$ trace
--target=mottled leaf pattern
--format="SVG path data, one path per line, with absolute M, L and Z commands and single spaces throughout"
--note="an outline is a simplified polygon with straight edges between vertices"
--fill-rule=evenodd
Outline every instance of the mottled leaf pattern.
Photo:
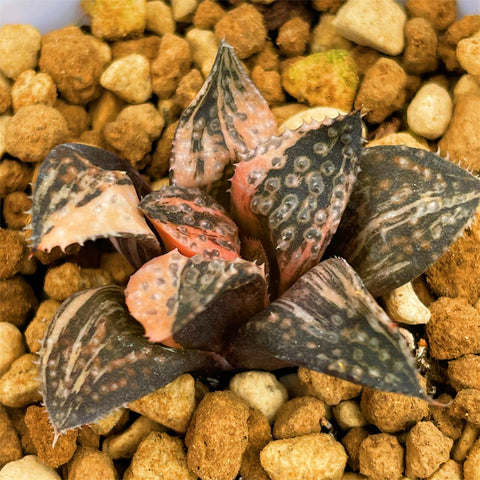
M 206 258 L 222 258 L 230 261 L 239 256 L 240 246 L 238 235 L 238 229 L 234 222 L 228 217 L 227 212 L 208 195 L 199 189 L 183 187 L 173 185 L 151 193 L 141 201 L 139 208 L 151 222 L 161 237 L 167 250 L 178 249 L 181 254 L 191 257 L 196 254 L 201 254 Z
M 245 153 L 277 133 L 277 125 L 268 105 L 244 70 L 230 45 L 222 40 L 213 67 L 205 83 L 197 96 L 182 115 L 174 137 L 171 160 L 171 177 L 174 184 L 190 187 L 207 186 L 220 179 L 226 166 L 235 159 L 237 153 Z
M 263 241 L 271 257 L 275 258 L 278 266 L 279 284 L 280 293 L 284 291 L 313 266 L 318 263 L 337 228 L 354 184 L 361 146 L 361 122 L 359 113 L 355 113 L 319 124 L 315 122 L 304 125 L 294 132 L 288 130 L 279 137 L 275 137 L 260 147 L 245 160 L 237 164 L 232 181 L 231 195 L 235 218 L 244 230 Z
M 175 250 L 148 262 L 130 278 L 126 291 L 126 302 L 130 312 L 145 328 L 145 333 L 150 340 L 162 342 L 171 345 L 179 344 L 187 348 L 207 348 L 213 351 L 220 351 L 227 337 L 236 331 L 241 324 L 264 307 L 266 303 L 266 287 L 263 269 L 252 263 L 239 258 L 229 261 L 221 259 L 212 260 L 199 255 L 189 258 Z
M 113 154 L 99 149 L 98 158 L 91 162 L 91 157 L 95 157 L 95 148 L 90 146 L 85 153 L 84 145 L 66 144 L 53 149 L 41 165 L 34 187 L 31 232 L 32 248 L 49 251 L 56 246 L 65 249 L 68 245 L 98 238 L 117 237 L 119 248 L 135 266 L 139 266 L 153 256 L 161 253 L 160 245 L 138 209 L 138 199 L 136 189 L 131 177 L 125 171 L 104 169 L 100 165 L 99 158 L 105 158 L 105 166 L 122 167 L 124 162 Z M 122 244 L 122 237 L 130 240 L 131 245 Z M 138 183 L 139 190 L 147 192 L 145 187 Z
M 241 328 L 231 345 L 231 353 L 228 358 L 234 365 L 244 368 L 268 368 L 291 364 L 305 367 L 374 388 L 417 396 L 425 396 L 416 377 L 413 359 L 403 338 L 388 317 L 365 288 L 360 278 L 344 259 L 334 258 L 322 262 L 300 278 L 291 288 Z
M 466 171 L 433 153 L 404 146 L 380 146 L 363 149 L 359 176 L 335 239 L 334 252 L 346 258 L 359 274 L 370 292 L 377 297 L 406 283 L 421 274 L 443 254 L 472 217 L 480 202 L 480 181 Z
M 165 385 L 186 371 L 219 366 L 212 354 L 191 350 L 175 350 L 148 341 L 144 336 L 143 328 L 126 311 L 122 289 L 116 286 L 104 286 L 74 294 L 60 306 L 48 328 L 45 340 L 40 351 L 40 375 L 42 395 L 54 428 L 59 432 L 96 421 L 112 411 Z

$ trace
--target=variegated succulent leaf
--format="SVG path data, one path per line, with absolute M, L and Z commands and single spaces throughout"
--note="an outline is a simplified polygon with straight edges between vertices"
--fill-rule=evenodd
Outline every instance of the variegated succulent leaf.
M 87 240 L 115 237 L 119 248 L 134 266 L 138 267 L 153 256 L 161 254 L 160 244 L 138 209 L 137 185 L 138 191 L 147 192 L 147 188 L 139 179 L 135 180 L 139 175 L 130 166 L 128 174 L 124 169 L 126 161 L 107 151 L 85 145 L 65 144 L 57 147 L 50 152 L 41 166 L 34 185 L 31 230 L 31 241 L 34 249 L 49 251 L 57 245 L 63 250 L 69 245 L 75 243 L 83 244 Z M 109 169 L 114 168 L 122 168 L 122 170 Z
M 277 125 L 267 103 L 244 70 L 232 47 L 223 40 L 219 47 L 216 59 L 209 75 L 197 96 L 182 114 L 174 137 L 170 162 L 172 182 L 181 186 L 194 187 L 208 186 L 222 178 L 225 167 L 235 159 L 238 153 L 245 153 L 277 133 Z
M 262 268 L 251 262 L 238 258 L 232 260 L 212 259 L 197 255 L 190 258 L 183 256 L 176 249 L 148 262 L 131 277 L 126 289 L 126 302 L 132 316 L 144 326 L 146 336 L 152 341 L 162 342 L 168 345 L 180 345 L 185 348 L 199 348 L 220 352 L 227 341 L 243 323 L 265 306 L 267 301 L 265 276 Z
M 290 365 L 301 366 L 373 388 L 421 397 L 425 395 L 418 381 L 414 365 L 414 360 L 402 335 L 366 289 L 361 279 L 343 258 L 331 258 L 320 263 L 305 274 L 288 290 L 242 327 L 231 344 L 227 359 L 237 367 L 270 369 Z
M 140 324 L 131 317 L 125 307 L 123 291 L 119 286 L 104 286 L 76 293 L 61 304 L 47 330 L 40 352 L 40 378 L 42 395 L 52 423 L 58 433 L 72 428 L 97 421 L 111 412 L 167 384 L 184 372 L 219 367 L 215 356 L 206 352 L 168 348 L 148 341 Z
M 275 259 L 278 269 L 280 294 L 286 290 L 304 273 L 318 263 L 337 228 L 355 182 L 361 149 L 361 115 L 358 112 L 328 120 L 320 124 L 316 122 L 306 124 L 294 131 L 287 130 L 279 137 L 273 137 L 236 165 L 231 188 L 232 209 L 238 224 L 248 233 L 261 239 L 264 243 L 271 259 Z
M 458 166 L 429 151 L 403 146 L 378 146 L 362 149 L 361 169 L 350 200 L 332 246 L 332 253 L 345 257 L 361 277 L 369 291 L 376 297 L 405 284 L 420 275 L 444 253 L 473 216 L 480 202 L 480 180 Z
M 230 261 L 239 256 L 240 246 L 237 226 L 228 215 L 224 208 L 214 201 L 209 195 L 197 188 L 172 185 L 151 193 L 142 199 L 139 208 L 150 221 L 160 235 L 167 250 L 177 249 L 181 254 L 189 257 L 199 254 L 211 259 L 222 258 Z

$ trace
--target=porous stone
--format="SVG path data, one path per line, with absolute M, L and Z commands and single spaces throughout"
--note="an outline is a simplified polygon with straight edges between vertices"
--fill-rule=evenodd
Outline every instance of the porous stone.
M 465 480 L 480 480 L 480 439 L 475 442 L 475 443 L 463 465 L 463 472 Z
M 325 406 L 322 401 L 314 397 L 305 396 L 294 398 L 283 404 L 277 411 L 273 428 L 273 436 L 277 439 L 288 438 L 313 433 L 320 433 L 321 429 L 321 422 L 325 415 Z
M 302 478 L 302 480 L 341 480 L 346 464 L 347 456 L 342 445 L 327 434 L 318 433 L 311 434 L 269 442 L 261 452 L 260 457 L 261 464 L 272 480 L 289 480 L 293 478 Z
M 467 354 L 467 355 L 451 361 L 448 364 L 447 374 L 449 383 L 455 390 L 459 391 L 466 388 L 471 388 L 480 390 L 480 355 Z
M 98 420 L 93 424 L 90 425 L 90 427 L 94 433 L 98 435 L 107 436 L 111 434 L 116 431 L 118 431 L 128 422 L 129 416 L 129 409 L 122 407 L 112 412 L 105 417 Z
M 41 72 L 37 73 L 33 69 L 29 69 L 22 72 L 17 78 L 12 87 L 11 93 L 12 99 L 12 105 L 15 112 L 22 107 L 35 104 L 43 104 L 49 106 L 53 106 L 57 97 L 57 92 L 56 87 L 50 75 Z
M 359 469 L 360 473 L 374 480 L 398 480 L 403 472 L 404 466 L 404 450 L 395 436 L 383 433 L 368 436 L 362 441 L 359 448 Z
M 361 427 L 354 427 L 346 433 L 346 435 L 342 438 L 341 442 L 345 449 L 348 455 L 348 466 L 354 471 L 359 471 L 359 449 L 361 444 L 363 440 L 369 436 L 368 432 L 365 428 Z
M 13 362 L 24 354 L 25 350 L 22 333 L 16 326 L 8 322 L 0 322 L 0 376 L 2 376 L 10 367 Z
M 115 40 L 131 36 L 138 36 L 142 34 L 145 28 L 146 22 L 146 0 L 111 0 L 107 1 L 103 0 L 82 0 L 81 5 L 86 14 L 90 16 L 91 22 L 92 33 L 97 37 L 109 40 Z
M 457 43 L 456 54 L 457 58 L 461 66 L 470 74 L 476 76 L 480 76 L 480 32 L 475 35 L 461 40 Z
M 334 107 L 346 111 L 350 111 L 352 107 L 359 81 L 355 62 L 347 50 L 334 49 L 309 55 L 293 62 L 282 74 L 282 84 L 285 90 L 299 101 L 314 106 Z
M 167 480 L 194 480 L 198 477 L 188 469 L 187 464 L 184 445 L 181 439 L 176 437 L 171 436 L 166 433 L 151 432 L 140 444 L 132 459 L 131 463 L 122 480 L 149 480 L 153 478 L 159 478 Z
M 78 434 L 77 430 L 71 430 L 59 436 L 54 443 L 55 434 L 47 412 L 45 408 L 33 405 L 28 407 L 25 416 L 25 422 L 28 428 L 31 439 L 36 449 L 39 459 L 48 466 L 55 468 L 68 462 L 74 454 L 77 447 L 76 441 Z
M 328 405 L 336 405 L 343 400 L 348 400 L 356 397 L 363 391 L 361 386 L 345 380 L 301 367 L 298 371 L 298 376 L 301 384 L 305 387 L 308 394 L 320 399 Z
M 47 154 L 56 146 L 66 141 L 68 137 L 69 131 L 68 125 L 65 119 L 58 110 L 50 106 L 39 104 L 21 107 L 10 120 L 7 125 L 5 134 L 6 150 L 9 154 L 25 162 L 38 162 L 43 161 Z
M 8 112 L 12 102 L 11 93 L 11 86 L 10 82 L 4 74 L 0 72 L 0 114 L 4 114 L 4 113 Z M 2 154 L 3 154 L 0 148 L 0 158 Z
M 472 449 L 477 439 L 480 432 L 480 426 L 474 424 L 469 422 L 465 422 L 465 426 L 460 437 L 457 442 L 455 442 L 454 448 L 452 452 L 452 458 L 457 462 L 461 463 L 465 460 L 469 453 Z
M 260 371 L 246 371 L 233 376 L 230 382 L 229 387 L 231 391 L 244 400 L 251 406 L 260 410 L 266 417 L 271 422 L 274 418 L 278 410 L 288 399 L 288 395 L 286 389 L 277 379 L 272 373 Z
M 75 138 L 79 137 L 86 129 L 87 131 L 90 121 L 89 114 L 84 106 L 71 104 L 60 99 L 56 99 L 54 106 L 63 116 L 67 122 L 69 129 L 69 135 Z
M 402 67 L 392 59 L 381 57 L 371 67 L 367 69 L 364 76 L 355 99 L 354 107 L 367 113 L 366 118 L 369 122 L 376 123 L 380 123 L 391 114 L 395 111 L 403 107 L 405 102 L 407 78 L 406 74 Z
M 96 480 L 117 480 L 119 476 L 111 457 L 106 453 L 90 447 L 78 447 L 68 465 L 68 480 L 83 480 L 87 479 Z
M 444 463 L 449 460 L 451 448 L 453 444 L 453 440 L 443 435 L 433 423 L 429 421 L 423 421 L 414 426 L 407 435 L 405 447 L 406 448 L 405 461 L 405 474 L 409 477 L 418 478 L 425 478 L 432 474 Z
M 5 464 L 19 459 L 23 457 L 22 447 L 17 433 L 12 423 L 4 406 L 0 404 L 0 470 Z
M 457 19 L 457 4 L 456 0 L 408 0 L 405 5 L 406 10 L 410 17 L 420 17 L 426 19 L 437 30 L 444 30 L 452 24 Z
M 14 231 L 0 228 L 0 279 L 5 279 L 11 277 L 20 272 L 24 264 L 27 259 L 28 251 L 24 237 L 21 233 Z
M 456 48 L 459 41 L 473 35 L 480 30 L 480 15 L 467 15 L 456 21 L 450 25 L 445 33 L 440 37 L 437 50 L 437 54 L 442 60 L 449 71 L 461 72 L 462 69 L 456 56 Z
M 65 99 L 71 103 L 82 104 L 89 102 L 99 94 L 99 84 L 100 76 L 105 64 L 103 56 L 91 36 L 83 33 L 79 27 L 71 26 L 50 33 L 42 37 L 42 45 L 39 63 L 41 71 L 49 74 L 53 80 L 58 90 Z
M 165 386 L 129 404 L 130 409 L 174 430 L 184 434 L 186 430 L 196 406 L 195 397 L 195 383 L 193 377 L 187 373 L 179 377 Z
M 272 440 L 272 436 L 270 424 L 264 414 L 257 409 L 251 408 L 249 417 L 247 422 L 248 428 L 248 443 L 242 457 L 240 473 L 244 478 L 256 480 L 269 480 L 268 475 L 261 465 L 260 460 L 260 451 Z
M 447 360 L 461 357 L 463 355 L 480 353 L 480 313 L 463 298 L 459 297 L 455 298 L 441 297 L 431 305 L 432 317 L 426 328 L 430 349 L 430 353 L 433 357 L 438 359 Z
M 224 39 L 234 47 L 237 56 L 241 59 L 249 57 L 263 48 L 267 34 L 262 15 L 253 5 L 244 3 L 225 14 L 216 24 L 215 27 L 215 36 L 218 42 Z
M 277 105 L 285 102 L 285 95 L 281 86 L 281 76 L 276 70 L 266 71 L 260 66 L 256 66 L 251 73 L 252 80 L 255 84 L 264 98 L 265 98 L 270 105 Z
M 33 69 L 37 66 L 39 53 L 42 39 L 40 32 L 33 26 L 24 24 L 5 24 L 0 29 L 0 69 L 6 77 L 16 79 L 21 72 L 28 69 Z
M 174 34 L 166 33 L 162 38 L 157 57 L 151 64 L 152 90 L 161 99 L 170 97 L 176 89 L 180 80 L 189 71 L 191 60 L 191 53 L 188 41 Z
M 207 30 L 213 28 L 216 24 L 226 13 L 222 6 L 214 0 L 203 0 L 199 5 L 195 12 L 193 20 L 193 25 L 198 28 Z
M 453 103 L 449 93 L 447 89 L 435 83 L 427 83 L 422 86 L 409 105 L 407 111 L 407 118 L 408 126 L 417 134 L 431 140 L 438 138 L 445 132 L 452 117 Z
M 310 27 L 308 22 L 299 16 L 298 16 L 286 21 L 278 30 L 278 35 L 276 41 L 276 43 L 280 50 L 280 52 L 287 56 L 291 57 L 301 55 L 304 53 L 310 38 Z
M 451 414 L 449 409 L 444 406 L 430 405 L 430 419 L 443 434 L 456 441 L 461 436 L 465 422 L 461 419 L 455 417 Z M 453 400 L 449 394 L 443 393 L 435 400 L 446 405 Z
M 199 70 L 195 69 L 191 69 L 180 81 L 177 88 L 175 92 L 175 100 L 179 106 L 182 110 L 187 108 L 195 98 L 200 90 L 204 83 L 204 80 Z
M 455 104 L 456 104 L 460 96 L 466 93 L 472 93 L 480 96 L 480 84 L 474 76 L 467 74 L 463 74 L 458 80 L 453 90 L 453 99 Z
M 36 455 L 28 455 L 18 460 L 13 461 L 4 466 L 0 471 L 0 480 L 62 480 L 61 478 L 53 468 L 49 467 L 39 460 Z
M 238 473 L 241 465 L 242 456 L 247 446 L 248 438 L 248 425 L 249 409 L 246 403 L 232 392 L 228 391 L 219 391 L 206 394 L 199 404 L 188 429 L 185 441 L 188 448 L 187 461 L 190 469 L 203 480 L 215 480 L 219 478 L 223 480 L 233 480 Z
M 457 393 L 453 402 L 449 409 L 449 413 L 453 416 L 467 421 L 476 425 L 480 425 L 480 390 L 474 389 L 463 389 Z
M 438 64 L 436 50 L 438 41 L 436 33 L 431 24 L 425 18 L 412 18 L 405 23 L 405 38 L 406 44 L 403 56 L 403 66 L 407 73 L 419 75 L 427 72 L 431 72 L 436 69 Z
M 4 321 L 10 322 L 18 327 L 22 327 L 37 306 L 37 302 L 34 291 L 25 278 L 19 275 L 14 276 L 4 280 L 0 280 L 0 318 Z
M 404 431 L 408 428 L 428 415 L 429 411 L 428 407 L 428 403 L 424 400 L 417 398 L 390 392 L 385 392 L 366 387 L 363 390 L 360 404 L 363 413 L 368 422 L 375 425 L 384 433 L 395 433 Z
M 439 469 L 430 476 L 429 475 L 428 480 L 463 480 L 462 470 L 462 466 L 453 460 L 451 459 L 441 465 Z
M 123 158 L 129 161 L 135 168 L 140 169 L 149 161 L 144 157 L 151 151 L 153 141 L 159 137 L 164 127 L 164 121 L 162 116 L 152 103 L 145 103 L 138 105 L 130 105 L 124 108 L 113 122 L 107 123 L 103 129 L 103 134 L 108 144 Z
M 457 98 L 457 102 L 454 109 L 451 121 L 446 131 L 438 144 L 442 155 L 449 155 L 450 160 L 457 162 L 464 167 L 476 171 L 480 170 L 480 95 L 475 93 L 466 93 Z M 465 273 L 464 278 L 469 277 Z
M 404 45 L 404 26 L 406 19 L 406 14 L 398 4 L 392 0 L 348 0 L 339 10 L 333 23 L 334 26 L 341 35 L 357 44 L 371 47 L 389 55 L 398 55 L 403 51 Z

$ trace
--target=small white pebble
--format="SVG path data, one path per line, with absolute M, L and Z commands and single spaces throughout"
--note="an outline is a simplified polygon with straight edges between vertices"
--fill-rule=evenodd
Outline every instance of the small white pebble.
M 173 18 L 171 8 L 167 4 L 162 1 L 150 1 L 146 3 L 146 13 L 147 17 L 146 22 L 146 30 L 154 33 L 162 37 L 166 33 L 175 33 L 175 22 Z
M 215 35 L 212 31 L 199 29 L 200 28 L 193 28 L 187 32 L 186 37 L 191 49 L 193 61 L 197 67 L 201 69 L 203 75 L 207 76 L 214 62 L 217 51 L 217 43 L 215 39 Z
M 447 90 L 438 84 L 433 83 L 429 83 L 421 87 L 410 104 L 407 110 L 407 118 L 408 126 L 417 134 L 432 140 L 441 136 L 447 128 L 452 116 L 453 104 L 452 100 Z
M 249 371 L 237 374 L 231 380 L 229 386 L 233 393 L 245 400 L 249 405 L 258 409 L 263 413 L 270 422 L 272 422 L 278 409 L 284 403 L 288 400 L 288 394 L 286 389 L 277 379 L 274 375 L 268 372 L 256 371 Z
M 148 60 L 145 56 L 138 54 L 130 54 L 111 63 L 110 65 L 103 73 L 100 80 L 100 84 L 106 89 L 111 91 L 127 102 L 135 104 L 145 102 L 152 94 L 152 86 L 150 74 L 150 65 Z
M 19 460 L 13 461 L 6 464 L 0 471 L 0 480 L 61 480 L 61 478 L 54 469 L 45 465 L 34 455 L 28 455 Z
M 352 428 L 359 427 L 365 427 L 368 423 L 365 418 L 358 402 L 354 400 L 347 400 L 341 402 L 333 407 L 333 412 L 336 420 L 340 427 L 344 430 L 348 430 Z
M 333 25 L 340 34 L 346 38 L 360 45 L 367 46 L 389 55 L 398 55 L 404 50 L 404 27 L 406 20 L 406 15 L 402 7 L 393 0 L 349 0 L 337 11 L 336 18 L 332 21 Z
M 23 336 L 19 329 L 14 325 L 8 322 L 0 322 L 0 376 L 9 369 L 13 361 L 20 357 L 25 353 L 25 349 L 23 340 Z
M 174 20 L 178 22 L 186 22 L 192 19 L 194 13 L 196 9 L 198 4 L 198 0 L 171 0 L 171 4 L 173 16 Z

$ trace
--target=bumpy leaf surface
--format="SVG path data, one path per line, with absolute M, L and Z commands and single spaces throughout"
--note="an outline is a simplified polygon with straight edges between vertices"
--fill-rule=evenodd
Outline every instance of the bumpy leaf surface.
M 424 396 L 415 373 L 413 357 L 408 350 L 407 344 L 396 327 L 365 288 L 360 278 L 344 259 L 335 258 L 323 261 L 304 275 L 286 292 L 242 327 L 231 345 L 231 352 L 228 358 L 231 363 L 242 368 L 277 368 L 288 364 L 302 366 L 374 388 L 417 396 Z
M 320 261 L 323 254 L 337 228 L 354 184 L 361 150 L 361 122 L 359 112 L 322 123 L 305 124 L 295 131 L 286 131 L 279 137 L 274 137 L 237 164 L 232 181 L 231 195 L 235 217 L 244 231 L 262 240 L 271 259 L 277 260 L 280 293 L 286 290 L 299 277 Z

